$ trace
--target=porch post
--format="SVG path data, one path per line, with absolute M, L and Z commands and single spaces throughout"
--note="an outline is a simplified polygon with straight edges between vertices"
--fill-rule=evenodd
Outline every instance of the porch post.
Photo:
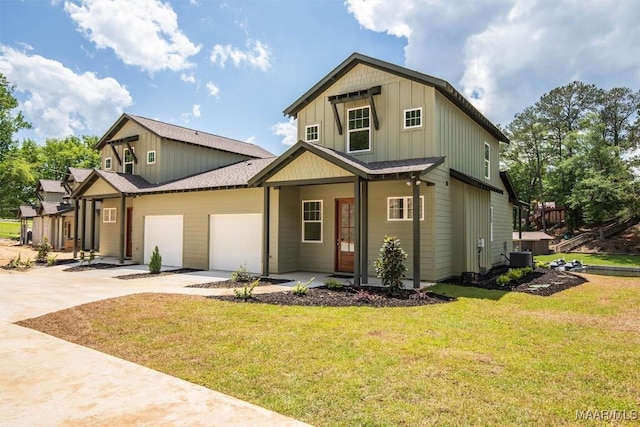
M 361 206 L 362 217 L 361 230 L 361 261 L 362 284 L 368 284 L 368 212 L 368 181 L 364 180 L 362 183 Z
M 77 256 L 78 230 L 79 214 L 79 208 L 78 199 L 74 199 L 74 222 L 73 245 L 73 258 L 75 259 Z
M 263 219 L 263 235 L 262 264 L 263 262 L 262 270 L 262 274 L 265 278 L 269 276 L 269 257 L 270 221 L 270 190 L 269 186 L 264 186 L 264 196 Z
M 92 201 L 92 205 L 91 226 L 91 249 L 97 250 L 100 249 L 96 247 L 95 240 L 96 215 L 96 201 L 94 198 Z
M 359 286 L 361 283 L 361 253 L 360 249 L 361 241 L 360 237 L 361 211 L 361 181 L 359 176 L 354 179 L 354 286 Z
M 87 250 L 86 233 L 86 207 L 87 203 L 85 198 L 83 198 L 82 201 L 82 206 L 81 210 L 82 218 L 82 244 L 83 250 Z
M 119 248 L 119 263 L 124 265 L 125 249 L 125 224 L 126 220 L 125 203 L 125 197 L 124 193 L 121 194 L 120 213 L 120 225 Z
M 420 288 L 420 233 L 420 182 L 418 178 L 412 177 L 411 181 L 413 189 L 413 267 L 413 286 L 415 290 Z

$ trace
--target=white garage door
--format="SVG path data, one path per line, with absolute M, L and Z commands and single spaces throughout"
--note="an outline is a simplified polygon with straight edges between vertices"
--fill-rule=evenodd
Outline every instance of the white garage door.
M 144 263 L 148 264 L 155 247 L 157 244 L 162 260 L 163 266 L 182 267 L 183 251 L 183 215 L 159 215 L 157 216 L 146 216 L 144 219 Z
M 261 273 L 262 269 L 262 214 L 218 214 L 210 216 L 210 270 L 237 271 L 243 264 L 251 273 Z

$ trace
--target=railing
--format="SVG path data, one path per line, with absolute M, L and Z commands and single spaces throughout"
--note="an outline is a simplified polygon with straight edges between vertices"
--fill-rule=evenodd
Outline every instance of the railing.
M 555 247 L 555 253 L 563 253 L 568 252 L 586 243 L 597 239 L 606 238 L 621 232 L 638 222 L 638 218 L 633 218 L 626 221 L 620 222 L 615 222 L 606 226 L 602 227 L 598 231 L 586 232 L 581 234 L 568 240 L 558 243 Z

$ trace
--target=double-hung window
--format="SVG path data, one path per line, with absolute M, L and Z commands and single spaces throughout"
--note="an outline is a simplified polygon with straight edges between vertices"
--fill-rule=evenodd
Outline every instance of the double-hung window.
M 390 221 L 398 221 L 413 220 L 413 196 L 405 196 L 403 197 L 387 197 L 387 219 Z M 424 220 L 424 196 L 420 196 L 419 217 L 420 220 Z
M 313 125 L 310 125 L 305 127 L 305 141 L 308 142 L 315 142 L 320 140 L 320 131 L 318 123 Z
M 307 242 L 322 243 L 323 215 L 323 204 L 322 200 L 311 200 L 309 201 L 302 201 L 302 212 L 303 216 L 302 221 L 302 241 Z
M 490 146 L 489 144 L 485 142 L 484 145 L 484 177 L 487 179 L 491 178 L 490 177 Z
M 127 148 L 126 149 L 125 147 L 124 152 L 123 172 L 127 174 L 134 174 L 134 160 L 132 152 Z
M 111 170 L 112 166 L 112 158 L 110 157 L 106 158 L 105 157 L 104 164 L 104 169 L 107 170 Z
M 103 222 L 108 223 L 115 223 L 116 221 L 116 208 L 105 208 L 102 210 Z
M 370 109 L 369 105 L 364 107 L 349 109 L 347 112 L 347 151 L 351 153 L 352 152 L 367 151 L 371 150 L 371 138 L 370 115 Z

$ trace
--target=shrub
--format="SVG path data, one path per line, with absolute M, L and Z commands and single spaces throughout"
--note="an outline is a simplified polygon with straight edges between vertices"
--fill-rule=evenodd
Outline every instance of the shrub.
M 250 282 L 254 279 L 253 278 L 249 272 L 245 264 L 243 264 L 238 270 L 232 273 L 231 280 L 235 282 L 239 282 L 244 283 Z
M 253 298 L 253 293 L 254 289 L 259 283 L 261 279 L 257 279 L 250 283 L 246 282 L 242 288 L 234 288 L 235 297 L 241 299 L 246 302 L 248 300 Z
M 160 273 L 161 269 L 162 262 L 162 258 L 159 252 L 158 246 L 156 245 L 152 254 L 151 257 L 149 264 L 149 269 L 150 273 L 155 274 L 156 274 Z
M 325 279 L 324 285 L 329 289 L 339 289 L 343 288 L 343 284 L 341 282 L 334 278 L 330 278 L 326 280 Z
M 54 266 L 57 262 L 57 255 L 49 255 L 47 258 L 47 266 Z
M 400 247 L 400 240 L 395 237 L 385 236 L 380 252 L 379 258 L 375 262 L 375 269 L 377 277 L 382 278 L 382 285 L 389 288 L 392 294 L 398 292 L 402 287 L 402 280 L 407 269 L 403 263 L 407 256 L 406 252 Z
M 91 249 L 89 253 L 89 258 L 88 263 L 89 265 L 93 264 L 94 261 L 96 257 L 96 253 L 94 249 Z
M 505 286 L 508 285 L 511 281 L 511 279 L 508 273 L 506 273 L 497 277 L 496 281 L 497 285 L 501 286 Z
M 82 265 L 84 263 L 85 259 L 85 253 L 82 249 L 79 253 L 79 257 L 80 265 Z
M 309 285 L 315 280 L 315 276 L 308 281 L 302 284 L 299 280 L 297 283 L 292 289 L 291 291 L 294 295 L 298 296 L 302 296 L 307 294 L 308 293 Z
M 38 248 L 38 252 L 36 260 L 38 262 L 42 262 L 42 263 L 46 262 L 47 258 L 48 255 L 52 248 L 47 239 L 46 238 L 39 244 Z

